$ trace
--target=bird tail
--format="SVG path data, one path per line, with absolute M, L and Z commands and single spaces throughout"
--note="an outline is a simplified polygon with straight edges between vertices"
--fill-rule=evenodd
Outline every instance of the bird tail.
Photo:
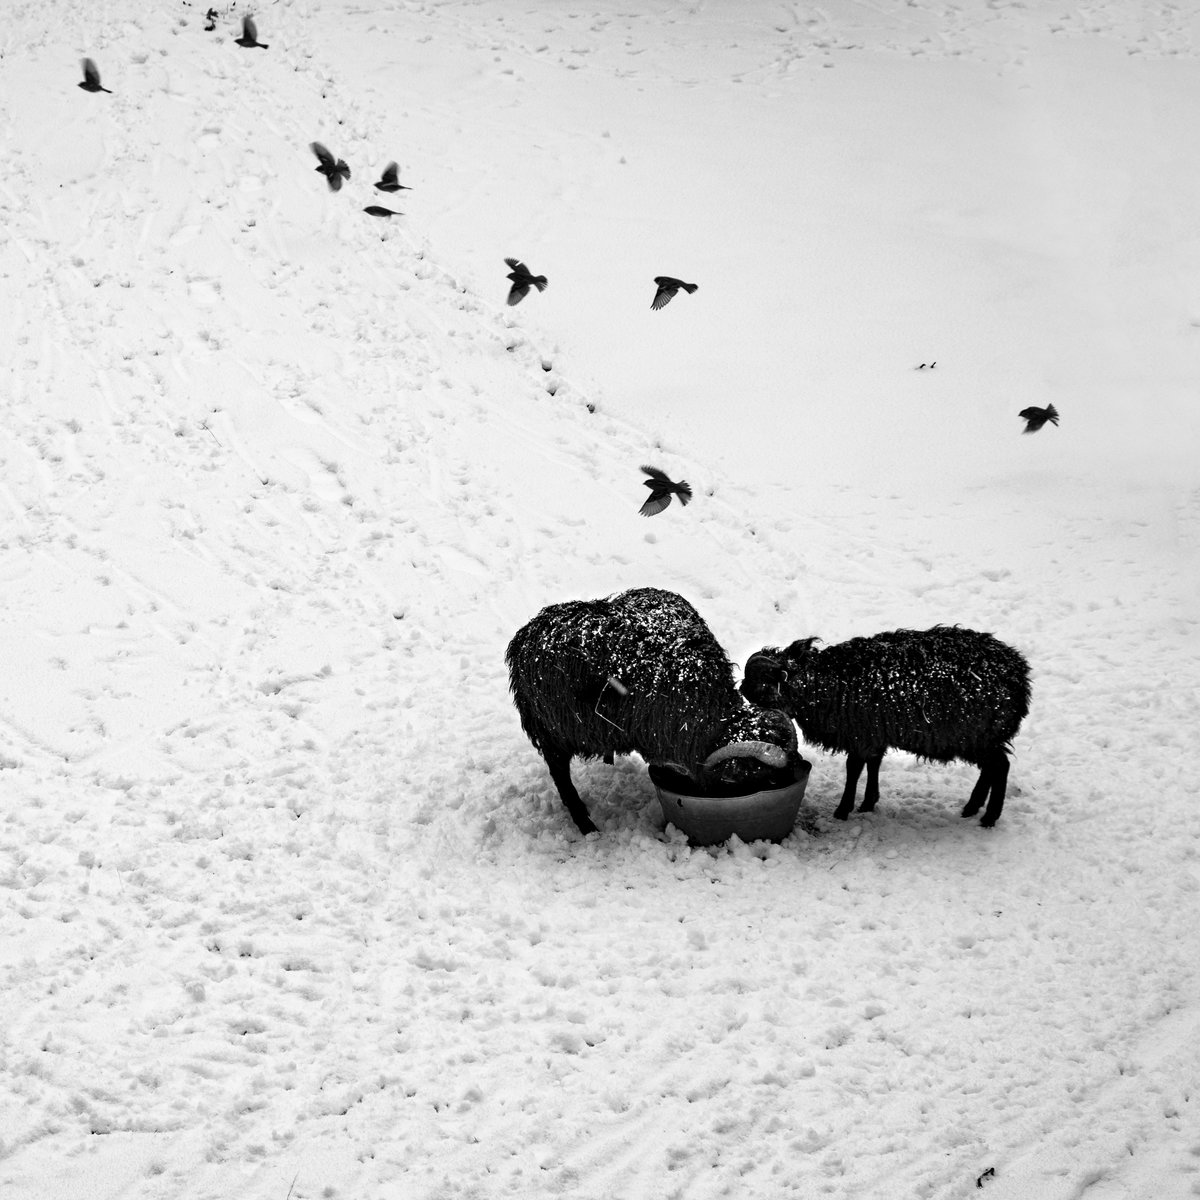
M 1056 426 L 1059 424 L 1059 414 L 1053 404 L 1048 404 L 1045 411 L 1047 420 Z
M 677 494 L 681 504 L 686 506 L 692 498 L 693 493 L 687 481 L 680 481 L 677 487 Z
M 698 288 L 698 285 L 694 283 L 682 283 L 682 286 L 688 294 L 692 294 L 696 292 Z

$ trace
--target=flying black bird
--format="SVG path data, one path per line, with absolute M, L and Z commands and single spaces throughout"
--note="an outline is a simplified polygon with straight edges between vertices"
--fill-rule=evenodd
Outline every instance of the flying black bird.
M 662 471 L 656 467 L 643 465 L 640 469 L 650 477 L 642 482 L 650 490 L 650 494 L 639 510 L 641 515 L 648 517 L 663 511 L 670 503 L 672 494 L 677 495 L 681 504 L 686 506 L 692 497 L 692 490 L 686 481 L 674 482 Z
M 1049 404 L 1044 408 L 1033 406 L 1028 407 L 1020 411 L 1019 416 L 1025 419 L 1027 423 L 1023 433 L 1031 433 L 1040 430 L 1048 421 L 1058 427 L 1059 415 L 1053 404 Z
M 363 209 L 364 212 L 375 217 L 386 218 L 397 215 L 405 215 L 401 212 L 377 205 L 370 205 Z
M 217 14 L 215 9 L 210 7 L 205 15 L 205 20 L 209 23 L 204 26 L 205 31 L 213 31 L 216 27 Z
M 342 184 L 343 179 L 349 179 L 351 172 L 344 160 L 339 159 L 335 160 L 333 156 L 325 146 L 318 142 L 312 142 L 310 148 L 319 160 L 319 166 L 315 170 L 326 176 L 330 190 L 338 191 Z
M 406 185 L 400 184 L 398 180 L 398 166 L 397 162 L 391 162 L 386 167 L 379 182 L 374 185 L 377 190 L 390 193 L 400 190 L 412 190 Z
M 233 40 L 244 48 L 262 48 L 266 50 L 269 46 L 258 41 L 256 25 L 252 17 L 247 15 L 243 19 L 243 29 L 242 36 Z
M 513 283 L 507 298 L 507 305 L 512 306 L 518 304 L 528 293 L 531 286 L 536 287 L 539 292 L 544 291 L 547 285 L 547 280 L 545 276 L 534 276 L 523 263 L 513 258 L 505 258 L 505 262 L 511 269 L 507 277 Z
M 658 288 L 651 305 L 653 311 L 662 308 L 674 298 L 680 287 L 690 294 L 697 290 L 698 284 L 688 283 L 676 278 L 665 276 L 657 276 L 654 280 Z
M 83 81 L 78 84 L 79 87 L 90 92 L 105 92 L 112 95 L 111 90 L 101 86 L 99 71 L 94 61 L 90 58 L 82 58 Z

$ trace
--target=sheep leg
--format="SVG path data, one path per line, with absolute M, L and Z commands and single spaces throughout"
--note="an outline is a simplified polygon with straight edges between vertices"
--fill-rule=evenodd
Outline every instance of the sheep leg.
M 841 801 L 834 814 L 835 818 L 841 820 L 846 820 L 853 809 L 859 777 L 867 760 L 862 756 L 849 752 L 847 758 L 845 787 Z
M 967 803 L 960 814 L 964 818 L 971 818 L 979 812 L 991 788 L 991 770 L 989 761 L 985 758 L 980 764 L 980 774 Z
M 598 830 L 591 820 L 586 807 L 579 795 L 572 781 L 570 770 L 571 754 L 559 751 L 543 752 L 546 763 L 564 805 L 580 832 L 585 835 Z
M 987 805 L 980 823 L 984 827 L 992 827 L 1002 812 L 1006 791 L 1006 783 L 1009 770 L 1009 761 L 1006 753 L 1001 749 L 985 755 L 980 762 L 980 776 L 961 815 L 966 818 L 975 816 L 987 801 Z
M 859 812 L 870 812 L 874 810 L 879 797 L 879 773 L 883 755 L 869 755 L 866 759 L 867 779 L 865 787 L 863 800 L 859 807 Z
M 1006 793 L 1006 787 L 1009 770 L 1009 761 L 1006 753 L 1002 749 L 995 752 L 994 764 L 991 775 L 991 786 L 989 800 L 980 823 L 982 827 L 989 828 L 995 825 L 1002 812 Z

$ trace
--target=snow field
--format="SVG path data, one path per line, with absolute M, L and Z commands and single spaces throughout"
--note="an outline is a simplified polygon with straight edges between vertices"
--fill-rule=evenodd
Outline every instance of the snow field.
M 1188 14 L 1116 4 L 1024 14 L 972 5 L 604 7 L 275 3 L 255 10 L 267 53 L 234 48 L 238 11 L 202 34 L 202 4 L 161 10 L 114 0 L 106 6 L 14 4 L 4 32 L 0 268 L 6 283 L 0 488 L 5 672 L 0 688 L 0 1189 L 7 1199 L 331 1197 L 955 1197 L 978 1194 L 1039 1200 L 1197 1195 L 1196 824 L 1189 758 L 1199 691 L 1189 270 L 1194 175 L 1164 114 L 1191 98 Z M 575 766 L 602 835 L 578 840 L 507 699 L 506 638 L 544 603 L 644 584 L 687 594 L 738 663 L 761 644 L 952 620 L 994 631 L 1035 665 L 1034 707 L 1017 741 L 1005 817 L 989 834 L 957 817 L 973 772 L 888 756 L 877 815 L 832 823 L 843 761 L 816 753 L 805 822 L 784 844 L 695 851 L 661 823 L 641 763 Z M 692 481 L 697 502 L 647 523 L 637 516 L 643 460 Z M 371 221 L 372 172 L 400 159 L 403 220 Z M 921 128 L 962 102 L 910 173 L 888 107 Z M 504 254 L 551 276 L 547 293 L 505 310 Z M 649 278 L 662 269 L 696 276 L 702 288 L 651 317 Z M 311 169 L 314 138 L 352 163 L 353 179 L 335 196 Z M 1020 439 L 1014 410 L 1052 398 L 1065 427 Z M 86 96 L 70 82 L 79 55 L 93 54 L 114 96 Z M 1051 113 L 1042 142 L 1025 137 L 1036 111 Z M 1131 391 L 1156 420 L 1130 420 Z

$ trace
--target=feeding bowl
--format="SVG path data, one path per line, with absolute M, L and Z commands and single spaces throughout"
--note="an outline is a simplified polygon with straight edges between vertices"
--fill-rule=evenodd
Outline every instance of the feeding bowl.
M 737 795 L 718 796 L 698 794 L 695 782 L 667 768 L 651 765 L 649 769 L 665 820 L 684 832 L 691 844 L 701 846 L 720 844 L 735 834 L 744 842 L 759 840 L 779 841 L 788 836 L 796 823 L 812 764 L 801 758 L 795 766 L 793 781 L 783 786 Z

